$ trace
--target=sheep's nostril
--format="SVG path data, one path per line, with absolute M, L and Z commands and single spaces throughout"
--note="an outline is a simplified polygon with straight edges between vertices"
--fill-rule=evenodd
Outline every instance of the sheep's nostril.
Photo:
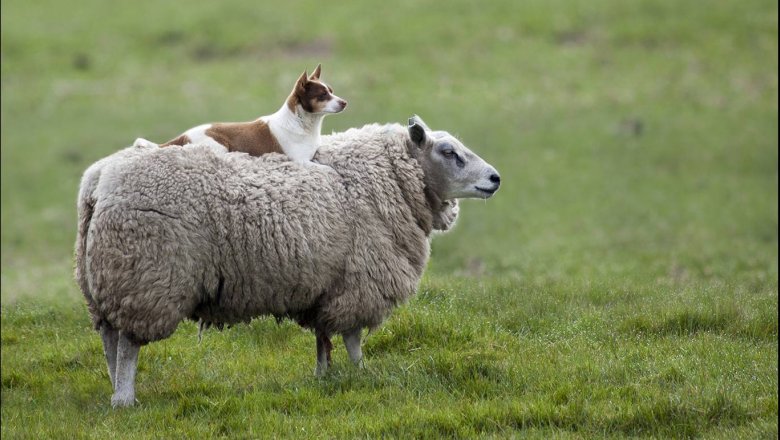
M 489 178 L 490 181 L 494 183 L 499 184 L 500 182 L 500 176 L 497 174 L 492 174 Z

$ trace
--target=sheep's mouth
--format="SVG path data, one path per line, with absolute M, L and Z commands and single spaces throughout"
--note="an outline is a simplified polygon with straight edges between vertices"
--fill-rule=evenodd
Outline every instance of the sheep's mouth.
M 497 190 L 498 188 L 498 186 L 497 186 L 493 188 L 484 188 L 477 186 L 474 188 L 481 192 L 486 194 L 489 196 L 493 195 Z

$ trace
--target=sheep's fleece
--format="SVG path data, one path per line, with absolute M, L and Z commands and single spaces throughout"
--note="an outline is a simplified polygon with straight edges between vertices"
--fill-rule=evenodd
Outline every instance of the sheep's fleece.
M 261 314 L 288 317 L 328 335 L 381 324 L 393 307 L 414 294 L 429 255 L 429 239 L 437 207 L 426 194 L 422 168 L 408 152 L 409 135 L 406 128 L 396 124 L 367 126 L 324 137 L 316 160 L 333 168 L 301 166 L 276 153 L 260 157 L 216 151 L 204 146 L 155 148 L 139 146 L 127 148 L 94 164 L 84 174 L 78 200 L 79 226 L 76 248 L 76 275 L 96 329 L 106 324 L 139 345 L 169 337 L 184 318 L 222 324 L 247 321 Z

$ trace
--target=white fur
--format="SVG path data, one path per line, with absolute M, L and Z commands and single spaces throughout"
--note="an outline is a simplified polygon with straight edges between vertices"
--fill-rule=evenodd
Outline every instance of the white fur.
M 187 130 L 184 134 L 190 139 L 191 144 L 198 144 L 207 145 L 213 148 L 217 148 L 222 150 L 227 151 L 227 148 L 206 134 L 207 130 L 212 127 L 213 124 L 203 124 Z
M 259 118 L 267 123 L 272 134 L 280 145 L 284 153 L 294 161 L 300 163 L 310 163 L 320 145 L 320 135 L 322 123 L 325 114 L 314 114 L 306 112 L 299 106 L 297 114 L 292 112 L 285 103 L 277 112 L 271 115 Z
M 345 103 L 346 101 L 342 99 L 335 95 L 331 94 L 332 98 L 328 102 L 323 112 L 326 113 L 338 113 L 344 110 L 345 106 L 341 103 Z

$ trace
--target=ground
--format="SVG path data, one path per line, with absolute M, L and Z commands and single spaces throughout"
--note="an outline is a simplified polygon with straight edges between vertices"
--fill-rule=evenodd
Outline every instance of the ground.
M 643 0 L 442 2 L 427 1 L 365 2 L 350 6 L 295 0 L 270 6 L 243 0 L 204 3 L 5 0 L 2 5 L 2 435 L 9 438 L 202 437 L 442 437 L 615 438 L 632 437 L 777 438 L 778 401 L 778 204 L 777 2 Z M 195 323 L 183 323 L 172 338 L 141 349 L 135 409 L 110 410 L 110 385 L 100 346 L 72 275 L 76 191 L 81 173 L 92 162 L 143 137 L 162 142 L 202 122 L 250 120 L 278 109 L 299 73 L 322 62 L 324 79 L 350 104 L 344 113 L 326 118 L 325 133 L 371 122 L 404 122 L 416 112 L 433 128 L 450 130 L 501 172 L 503 186 L 492 200 L 464 202 L 456 229 L 434 239 L 432 257 L 418 295 L 365 340 L 365 369 L 353 369 L 339 340 L 332 370 L 324 379 L 314 378 L 314 337 L 292 324 L 263 319 L 220 332 L 208 331 L 199 345 Z

